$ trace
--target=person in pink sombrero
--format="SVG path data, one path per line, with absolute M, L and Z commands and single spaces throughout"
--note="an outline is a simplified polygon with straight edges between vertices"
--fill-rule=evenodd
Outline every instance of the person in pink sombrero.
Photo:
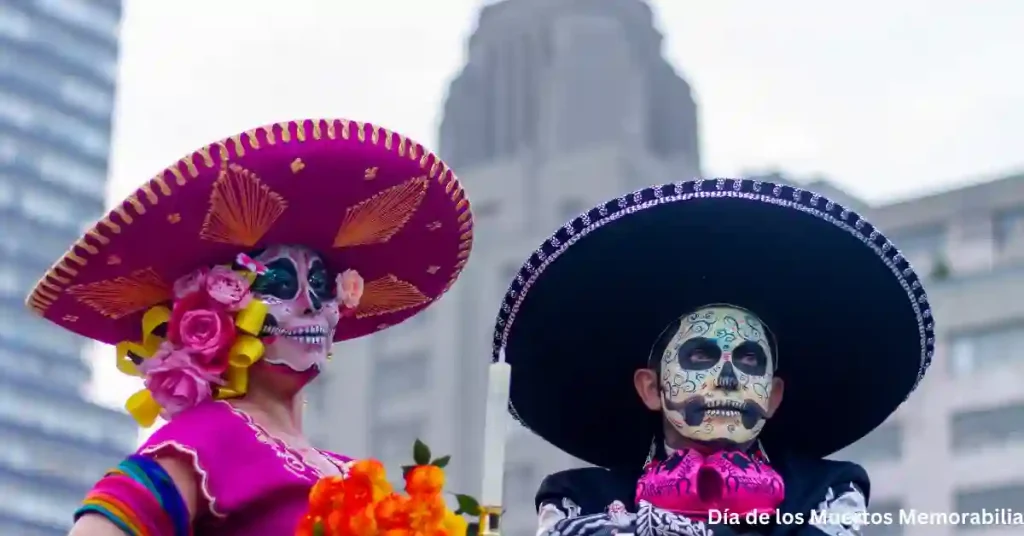
M 74 333 L 117 346 L 117 369 L 143 379 L 145 388 L 130 397 L 125 408 L 143 426 L 151 426 L 159 416 L 167 421 L 132 455 L 98 481 L 75 515 L 74 536 L 204 536 L 278 536 L 292 534 L 306 508 L 310 487 L 322 476 L 345 474 L 349 458 L 314 448 L 302 435 L 300 391 L 328 364 L 332 343 L 364 336 L 390 327 L 422 311 L 453 285 L 470 255 L 473 228 L 469 202 L 453 173 L 437 156 L 404 137 L 375 125 L 339 120 L 303 120 L 264 126 L 201 148 L 156 175 L 87 232 L 42 278 L 27 300 L 30 309 Z

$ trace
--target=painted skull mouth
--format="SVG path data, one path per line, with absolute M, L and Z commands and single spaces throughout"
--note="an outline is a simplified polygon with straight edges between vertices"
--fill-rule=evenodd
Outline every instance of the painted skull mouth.
M 304 344 L 315 345 L 321 345 L 326 343 L 328 332 L 323 326 L 306 326 L 289 329 L 284 329 L 277 326 L 265 326 L 263 330 L 264 334 L 271 336 L 288 338 Z
M 712 417 L 740 417 L 749 410 L 744 403 L 731 400 L 711 400 L 701 406 L 705 416 Z
M 745 428 L 752 429 L 763 419 L 767 417 L 762 408 L 750 399 L 742 402 L 733 400 L 707 399 L 698 396 L 681 403 L 667 405 L 666 408 L 680 413 L 687 425 L 692 426 L 698 426 L 707 418 L 729 418 L 738 419 Z

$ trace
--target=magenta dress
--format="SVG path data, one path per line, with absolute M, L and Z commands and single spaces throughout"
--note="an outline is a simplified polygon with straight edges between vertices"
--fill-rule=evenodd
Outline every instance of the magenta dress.
M 307 507 L 309 490 L 324 473 L 305 461 L 301 453 L 273 436 L 244 412 L 223 401 L 209 401 L 176 415 L 173 420 L 155 432 L 137 452 L 154 457 L 171 456 L 190 460 L 196 472 L 200 495 L 200 502 L 194 525 L 196 536 L 284 536 L 293 534 Z M 342 473 L 346 473 L 350 458 L 320 450 L 323 456 L 336 465 Z

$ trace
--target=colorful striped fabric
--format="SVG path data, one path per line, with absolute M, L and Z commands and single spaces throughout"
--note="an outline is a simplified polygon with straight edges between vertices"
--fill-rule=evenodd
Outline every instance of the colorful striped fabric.
M 102 478 L 87 495 L 82 505 L 75 513 L 75 521 L 87 513 L 100 515 L 119 527 L 128 536 L 191 536 L 192 532 L 188 509 L 175 484 L 163 467 L 148 457 L 134 455 L 127 458 Z

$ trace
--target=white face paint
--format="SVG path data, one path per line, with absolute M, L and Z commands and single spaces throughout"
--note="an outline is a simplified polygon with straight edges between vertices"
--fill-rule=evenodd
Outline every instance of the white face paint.
M 761 320 L 749 311 L 729 306 L 709 306 L 700 309 L 681 319 L 680 327 L 668 344 L 661 358 L 662 405 L 666 419 L 685 437 L 696 441 L 744 444 L 755 439 L 766 422 L 773 382 L 775 362 L 765 329 Z
M 266 273 L 257 277 L 252 287 L 254 296 L 268 305 L 268 317 L 262 333 L 266 346 L 263 360 L 271 364 L 284 365 L 297 372 L 303 372 L 315 367 L 322 367 L 326 361 L 341 314 L 336 297 L 335 281 L 318 254 L 302 246 L 270 246 L 254 258 L 267 267 Z

